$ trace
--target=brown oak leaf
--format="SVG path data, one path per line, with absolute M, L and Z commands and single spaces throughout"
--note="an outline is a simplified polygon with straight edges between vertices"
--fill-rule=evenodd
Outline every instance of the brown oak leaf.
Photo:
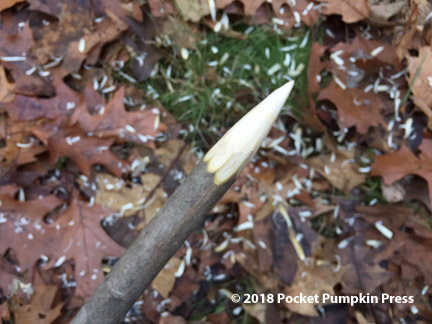
M 93 19 L 93 15 L 90 2 L 84 1 L 79 4 L 73 1 L 66 1 L 65 5 L 59 6 L 55 1 L 49 1 L 41 4 L 32 4 L 37 9 L 42 10 L 50 14 L 58 15 L 59 21 L 51 24 L 45 27 L 43 35 L 35 44 L 32 48 L 31 52 L 36 57 L 39 64 L 44 64 L 51 60 L 53 55 L 62 58 L 61 66 L 61 75 L 64 76 L 72 72 L 78 72 L 82 63 L 87 57 L 90 51 L 97 46 L 111 41 L 117 38 L 123 31 L 127 29 L 127 25 L 119 19 L 115 17 L 112 13 L 97 24 Z
M 18 188 L 12 185 L 0 187 L 0 199 L 2 203 L 0 210 L 3 216 L 0 228 L 2 240 L 0 242 L 0 250 L 3 254 L 9 248 L 15 248 L 21 268 L 25 269 L 31 266 L 40 256 L 45 250 L 49 249 L 56 236 L 52 230 L 44 224 L 43 217 L 49 212 L 64 202 L 53 195 L 47 196 L 37 199 L 26 201 L 19 201 L 13 198 Z M 46 235 L 48 230 L 50 235 Z
M 30 48 L 33 44 L 33 33 L 28 21 L 17 34 L 10 34 L 0 28 L 0 56 L 4 58 L 1 61 L 2 65 L 10 71 L 15 81 L 16 92 L 21 94 L 34 95 L 52 96 L 54 92 L 50 79 L 39 75 L 38 73 L 25 73 L 34 68 L 37 63 L 31 56 L 29 53 Z
M 420 48 L 419 52 L 418 57 L 408 57 L 411 63 L 409 65 L 410 78 L 409 81 L 412 85 L 412 91 L 415 96 L 423 101 L 428 107 L 432 107 L 432 95 L 430 83 L 430 78 L 432 74 L 432 50 L 429 45 L 424 47 Z
M 0 199 L 2 203 L 0 207 L 0 252 L 2 255 L 11 247 L 15 253 L 18 259 L 20 272 L 26 271 L 33 266 L 42 255 L 49 257 L 55 253 L 56 247 L 62 236 L 60 231 L 53 226 L 46 224 L 42 218 L 53 209 L 61 205 L 64 202 L 52 195 L 46 196 L 40 199 L 36 199 L 27 201 L 18 201 L 13 197 L 18 190 L 18 188 L 12 185 L 0 187 Z M 10 282 L 0 282 L 0 286 L 6 290 Z
M 324 14 L 329 15 L 336 14 L 342 16 L 342 20 L 346 23 L 352 23 L 357 22 L 366 18 L 369 16 L 370 9 L 368 4 L 368 0 L 326 0 L 320 2 L 325 2 L 327 5 L 323 9 Z
M 63 305 L 63 302 L 57 304 L 54 308 L 52 307 L 58 288 L 53 285 L 38 285 L 34 287 L 34 291 L 29 304 L 21 306 L 13 311 L 16 323 L 29 324 L 51 324 L 60 316 Z
M 51 98 L 40 98 L 17 95 L 15 101 L 7 104 L 6 106 L 9 114 L 14 120 L 28 121 L 40 118 L 54 119 L 59 118 L 59 122 L 63 121 L 70 112 L 68 107 L 73 107 L 77 108 L 84 105 L 83 96 L 69 87 L 59 78 L 56 75 L 53 79 L 53 83 L 55 87 L 56 96 Z
M 78 124 L 85 133 L 92 133 L 99 137 L 107 137 L 114 136 L 121 140 L 139 143 L 144 143 L 151 142 L 157 134 L 167 129 L 166 125 L 160 122 L 159 110 L 147 109 L 143 111 L 131 112 L 126 111 L 123 100 L 124 96 L 124 87 L 120 87 L 114 94 L 113 98 L 107 103 L 103 109 L 103 113 L 94 115 L 90 114 L 84 106 L 77 107 L 74 112 L 71 118 L 70 125 Z M 86 94 L 87 100 L 96 95 L 88 85 L 86 89 Z
M 128 165 L 109 150 L 115 139 L 113 138 L 105 138 L 91 137 L 75 133 L 65 134 L 64 131 L 59 131 L 49 138 L 48 143 L 48 148 L 50 152 L 51 161 L 54 162 L 57 158 L 64 157 L 68 157 L 76 163 L 85 176 L 90 176 L 90 170 L 92 165 L 99 164 L 104 166 L 117 177 L 120 177 L 123 172 L 128 170 Z
M 69 259 L 74 259 L 75 265 L 76 295 L 84 297 L 89 297 L 103 279 L 103 273 L 101 265 L 102 258 L 110 256 L 119 257 L 124 252 L 124 248 L 119 245 L 107 235 L 101 225 L 101 221 L 110 215 L 110 211 L 102 208 L 98 205 L 90 206 L 87 202 L 74 198 L 65 212 L 61 215 L 56 223 L 64 231 L 61 243 L 58 245 L 56 257 L 51 259 L 47 265 L 48 267 L 58 265 L 62 262 Z
M 23 2 L 23 0 L 3 0 L 0 4 L 0 11 L 4 10 L 5 9 L 9 8 L 16 4 L 16 3 Z
M 338 122 L 342 128 L 356 127 L 358 132 L 362 134 L 365 134 L 371 126 L 375 127 L 384 122 L 380 113 L 380 112 L 383 107 L 383 103 L 379 96 L 371 92 L 365 93 L 361 88 L 347 89 L 342 89 L 333 79 L 326 88 L 320 92 L 318 99 L 321 100 L 326 99 L 334 103 L 338 111 Z
M 306 161 L 307 164 L 315 169 L 319 174 L 330 182 L 333 186 L 342 191 L 349 192 L 355 187 L 365 182 L 366 176 L 358 171 L 360 166 L 352 160 L 354 157 L 354 152 L 346 150 L 347 151 L 338 151 L 334 156 L 334 161 L 332 158 L 332 154 L 321 154 Z
M 417 158 L 408 148 L 404 146 L 398 151 L 375 157 L 376 161 L 371 167 L 371 175 L 383 177 L 384 184 L 389 185 L 401 179 L 407 175 L 414 174 L 423 178 L 427 181 L 429 188 L 429 197 L 432 202 L 432 139 L 424 138 L 419 148 L 421 152 Z

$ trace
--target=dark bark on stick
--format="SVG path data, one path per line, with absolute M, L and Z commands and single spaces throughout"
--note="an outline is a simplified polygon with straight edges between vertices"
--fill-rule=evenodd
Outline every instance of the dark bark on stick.
M 91 297 L 81 309 L 70 324 L 92 323 L 116 324 L 121 322 L 134 303 L 153 280 L 163 267 L 192 232 L 200 226 L 212 208 L 229 188 L 233 182 L 234 178 L 219 186 L 213 183 L 213 175 L 206 171 L 206 164 L 201 161 L 186 180 L 174 193 L 148 225 L 142 231 Z

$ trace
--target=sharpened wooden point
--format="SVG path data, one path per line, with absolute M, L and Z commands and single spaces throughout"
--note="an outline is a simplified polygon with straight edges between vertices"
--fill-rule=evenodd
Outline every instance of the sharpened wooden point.
M 249 161 L 256 152 L 267 135 L 278 116 L 294 85 L 294 81 L 290 81 L 285 84 L 273 92 L 260 103 L 250 111 L 227 132 L 209 151 L 205 156 L 203 160 L 207 163 L 207 171 L 215 174 L 214 179 L 215 184 L 220 185 L 236 174 L 238 174 Z
M 122 322 L 126 314 L 131 308 L 135 302 L 188 237 L 192 233 L 202 225 L 209 212 L 231 186 L 238 174 L 256 152 L 277 118 L 284 104 L 292 89 L 294 82 L 290 81 L 275 91 L 249 112 L 224 135 L 197 165 L 189 176 L 177 189 L 147 226 L 140 233 L 116 264 L 95 292 L 80 310 L 71 323 L 76 324 L 90 323 L 95 324 L 117 324 Z

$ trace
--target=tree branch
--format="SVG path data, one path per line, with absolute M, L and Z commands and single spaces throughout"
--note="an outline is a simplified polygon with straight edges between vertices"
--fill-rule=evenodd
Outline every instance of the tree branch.
M 133 304 L 150 284 L 162 268 L 193 231 L 200 226 L 211 209 L 229 188 L 248 161 L 254 155 L 273 125 L 293 87 L 295 82 L 291 81 L 276 90 L 250 111 L 225 134 L 210 150 L 185 181 L 174 193 L 153 219 L 142 231 L 127 250 L 92 296 L 81 309 L 71 324 L 97 323 L 112 324 L 120 323 Z
M 148 225 L 142 231 L 127 250 L 92 296 L 82 308 L 71 323 L 75 324 L 88 323 L 95 324 L 99 323 L 110 324 L 120 323 L 133 304 L 150 284 L 163 267 L 192 232 L 201 226 L 211 209 L 229 188 L 234 181 L 234 177 L 220 186 L 213 183 L 213 174 L 207 172 L 205 163 L 201 161 L 186 180 L 174 193 Z

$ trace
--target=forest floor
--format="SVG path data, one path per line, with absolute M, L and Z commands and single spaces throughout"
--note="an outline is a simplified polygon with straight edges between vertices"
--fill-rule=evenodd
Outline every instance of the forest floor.
M 66 0 L 7 0 L 0 3 L 0 314 L 3 323 L 68 323 L 106 275 L 139 231 L 144 228 L 208 149 L 246 112 L 288 80 L 295 80 L 295 89 L 261 148 L 205 221 L 188 239 L 128 313 L 125 323 L 431 323 L 432 319 L 432 211 L 431 206 L 432 186 L 432 6 L 428 1 L 282 0 L 211 0 L 199 1 L 177 0 L 78 1 Z M 320 300 L 313 303 L 246 303 L 245 294 L 360 296 L 378 296 L 378 302 L 343 303 Z M 233 294 L 243 296 L 240 304 L 230 301 Z M 400 302 L 383 300 L 386 295 L 402 298 Z

